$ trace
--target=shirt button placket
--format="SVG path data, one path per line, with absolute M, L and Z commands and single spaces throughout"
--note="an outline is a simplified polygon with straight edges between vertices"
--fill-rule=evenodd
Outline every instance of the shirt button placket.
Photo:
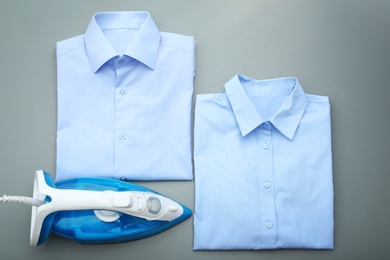
M 126 166 L 123 165 L 124 161 L 123 156 L 124 155 L 123 151 L 125 151 L 129 141 L 128 129 L 125 127 L 123 119 L 128 116 L 125 107 L 126 102 L 126 97 L 128 93 L 127 86 L 123 83 L 126 82 L 126 76 L 128 73 L 128 69 L 126 63 L 126 57 L 120 57 L 115 61 L 114 66 L 115 71 L 116 75 L 116 79 L 114 92 L 115 96 L 115 130 L 114 134 L 115 138 L 114 153 L 114 174 L 124 178 L 122 169 Z
M 276 231 L 275 224 L 276 224 L 274 188 L 272 188 L 274 169 L 273 162 L 273 158 L 272 125 L 267 122 L 260 126 L 258 133 L 259 149 L 259 153 L 260 157 L 259 161 L 260 173 L 260 179 L 261 186 L 260 191 L 261 219 L 262 217 L 263 228 L 261 232 L 262 238 L 262 247 L 267 248 L 276 248 Z

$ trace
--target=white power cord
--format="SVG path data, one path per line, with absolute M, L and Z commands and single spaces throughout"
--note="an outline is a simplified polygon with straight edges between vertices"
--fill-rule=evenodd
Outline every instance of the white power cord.
M 21 203 L 28 204 L 34 206 L 38 206 L 42 205 L 46 203 L 47 202 L 43 201 L 29 197 L 21 196 L 8 196 L 4 194 L 1 198 L 0 196 L 0 202 L 7 203 L 5 202 L 17 203 Z

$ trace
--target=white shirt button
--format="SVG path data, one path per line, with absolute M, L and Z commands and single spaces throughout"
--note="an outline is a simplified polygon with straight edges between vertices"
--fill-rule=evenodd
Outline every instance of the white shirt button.
M 121 140 L 125 140 L 127 136 L 125 133 L 123 133 L 119 135 L 119 137 Z
M 270 147 L 269 146 L 268 144 L 263 144 L 263 146 L 262 146 L 264 150 L 266 150 Z
M 126 95 L 127 91 L 126 89 L 121 89 L 120 92 L 122 95 Z
M 264 184 L 264 187 L 268 189 L 268 187 L 269 189 L 271 185 L 270 182 L 266 181 Z
M 269 220 L 266 224 L 266 226 L 268 229 L 272 228 L 273 225 L 272 224 Z
M 122 59 L 121 58 L 118 62 L 120 63 L 118 64 L 121 64 L 125 61 Z

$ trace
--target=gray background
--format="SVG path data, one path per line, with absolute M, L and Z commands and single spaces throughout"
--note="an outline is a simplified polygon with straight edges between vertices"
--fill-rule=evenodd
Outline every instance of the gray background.
M 0 259 L 198 259 L 389 259 L 390 183 L 389 157 L 390 153 L 389 123 L 390 73 L 390 1 L 325 0 L 321 1 L 305 0 L 294 1 L 264 0 L 194 0 L 129 0 L 125 1 L 81 0 L 56 1 L 52 0 L 0 0 L 0 11 L 0 193 L 31 196 L 35 169 L 42 169 L 55 174 L 56 95 L 55 42 L 84 33 L 94 12 L 144 10 L 150 12 L 160 30 L 196 36 L 197 41 L 195 93 L 223 92 L 223 84 L 237 73 L 258 79 L 288 76 L 297 76 L 307 93 L 329 96 L 331 101 L 335 200 L 335 250 L 314 250 L 238 251 L 192 252 L 193 233 L 192 218 L 161 234 L 135 242 L 110 245 L 79 245 L 70 240 L 51 235 L 44 244 L 36 248 L 29 247 L 30 207 L 25 205 L 0 204 Z M 194 182 L 146 182 L 141 184 L 176 199 L 194 210 Z

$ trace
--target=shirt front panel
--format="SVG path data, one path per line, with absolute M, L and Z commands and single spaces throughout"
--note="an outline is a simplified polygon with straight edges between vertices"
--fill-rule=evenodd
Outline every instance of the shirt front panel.
M 257 198 L 260 191 L 259 182 L 260 176 L 251 173 L 259 170 L 254 154 L 257 154 L 257 148 L 255 144 L 255 136 L 252 135 L 242 141 L 240 130 L 237 126 L 235 119 L 225 99 L 216 98 L 215 103 L 211 100 L 197 101 L 195 111 L 194 153 L 195 167 L 195 196 L 194 229 L 194 249 L 249 249 L 261 241 L 261 233 L 252 231 L 252 229 L 261 230 L 261 210 L 260 212 L 261 202 L 256 200 L 254 205 L 250 205 L 250 198 Z
M 193 89 L 194 61 L 194 37 L 159 32 L 159 37 L 155 61 L 145 54 L 138 54 L 138 59 L 125 54 L 135 50 L 129 47 L 124 55 L 104 55 L 108 60 L 100 65 L 101 58 L 91 57 L 95 45 L 88 51 L 85 34 L 57 43 L 58 101 L 57 162 L 57 180 L 85 176 L 95 176 L 139 180 L 180 179 L 192 180 L 191 149 L 191 104 Z
M 292 142 L 282 136 L 279 132 L 275 131 L 275 136 L 279 134 L 280 138 L 275 138 L 273 144 L 275 151 L 274 162 L 275 176 L 275 185 L 277 189 L 276 200 L 278 231 L 277 237 L 278 241 L 277 246 L 281 248 L 333 248 L 333 193 L 332 160 L 330 121 L 330 109 L 328 99 L 324 97 L 309 97 L 309 103 Z
M 229 97 L 227 93 L 198 95 L 195 112 L 194 152 L 195 178 L 194 250 L 211 249 L 263 249 L 286 248 L 333 248 L 333 197 L 329 103 L 326 97 L 304 95 L 308 102 L 292 140 L 289 139 L 291 130 L 286 130 L 287 136 L 279 131 L 271 121 L 259 121 L 252 131 L 245 131 L 244 123 L 250 127 L 251 123 L 244 120 L 239 123 L 236 117 L 247 118 L 248 114 L 237 115 L 237 109 L 250 106 L 242 104 L 237 96 Z M 236 105 L 231 104 L 232 99 L 237 101 Z M 259 120 L 256 115 L 251 120 Z M 280 126 L 286 127 L 280 121 Z

